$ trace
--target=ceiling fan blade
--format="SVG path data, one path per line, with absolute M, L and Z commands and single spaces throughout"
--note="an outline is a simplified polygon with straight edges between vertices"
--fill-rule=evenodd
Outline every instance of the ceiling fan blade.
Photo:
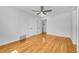
M 45 10 L 42 12 L 52 12 L 52 8 L 51 10 Z
M 47 13 L 43 12 L 44 15 L 47 15 L 45 14 Z
M 41 12 L 37 13 L 37 15 L 41 14 L 39 13 Z
M 41 11 L 43 11 L 44 7 L 45 6 L 41 6 Z
M 31 10 L 34 12 L 39 12 L 41 11 L 35 10 Z

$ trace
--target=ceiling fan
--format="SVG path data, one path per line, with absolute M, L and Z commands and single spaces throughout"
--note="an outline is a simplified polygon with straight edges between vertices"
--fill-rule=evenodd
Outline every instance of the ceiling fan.
M 32 10 L 32 11 L 37 12 L 37 15 L 41 14 L 41 13 L 45 15 L 46 15 L 46 12 L 52 12 L 52 9 L 48 10 L 44 10 L 44 6 L 40 6 L 40 10 Z

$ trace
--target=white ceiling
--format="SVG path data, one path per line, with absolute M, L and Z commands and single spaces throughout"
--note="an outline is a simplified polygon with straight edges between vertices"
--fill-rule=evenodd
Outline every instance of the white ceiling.
M 71 12 L 73 8 L 73 6 L 45 6 L 44 9 L 46 10 L 50 9 L 54 10 L 50 13 L 48 14 L 55 14 L 55 15 L 67 12 Z M 27 12 L 33 14 L 37 14 L 31 10 L 40 10 L 40 6 L 15 6 L 13 7 Z

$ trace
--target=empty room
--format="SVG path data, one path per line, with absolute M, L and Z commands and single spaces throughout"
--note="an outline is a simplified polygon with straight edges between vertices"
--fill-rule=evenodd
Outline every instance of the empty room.
M 77 11 L 78 13 L 77 8 L 77 6 L 0 6 L 0 53 L 74 53 L 78 52 L 77 45 Z

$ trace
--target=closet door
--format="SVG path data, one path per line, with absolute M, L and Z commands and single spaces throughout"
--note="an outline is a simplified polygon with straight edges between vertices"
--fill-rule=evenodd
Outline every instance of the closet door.
M 78 48 L 77 46 L 78 49 L 77 50 L 79 54 L 79 5 L 77 11 L 78 12 L 77 17 L 78 17 L 77 22 L 78 20 L 77 25 L 77 32 L 78 30 L 77 35 L 77 42 L 78 40 L 77 44 Z
M 77 42 L 77 10 L 78 9 L 72 11 L 72 38 L 74 43 L 76 44 Z

